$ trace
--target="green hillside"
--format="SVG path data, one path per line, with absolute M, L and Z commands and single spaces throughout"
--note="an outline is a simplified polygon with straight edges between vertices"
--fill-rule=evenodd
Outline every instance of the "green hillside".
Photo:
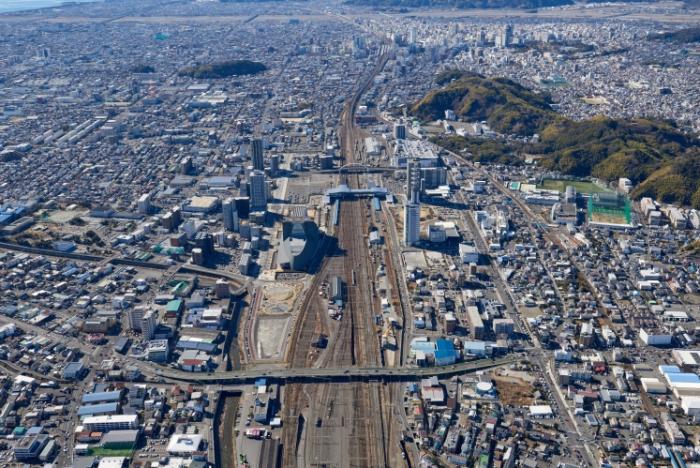
M 648 196 L 667 203 L 679 203 L 692 206 L 700 209 L 700 150 L 696 147 L 687 151 L 681 156 L 663 165 L 642 182 L 632 193 L 632 197 L 639 198 Z
M 217 79 L 235 76 L 256 74 L 265 71 L 267 68 L 263 63 L 246 60 L 234 60 L 232 61 L 220 62 L 216 63 L 199 65 L 182 69 L 179 73 L 180 76 L 187 76 L 199 79 Z
M 425 120 L 443 119 L 445 109 L 451 109 L 466 120 L 484 120 L 499 133 L 529 135 L 539 133 L 538 143 L 521 143 L 446 135 L 437 136 L 434 141 L 450 150 L 467 154 L 477 162 L 515 163 L 518 154 L 540 155 L 539 164 L 546 168 L 581 177 L 591 176 L 610 181 L 623 177 L 631 179 L 636 187 L 632 197 L 650 196 L 665 202 L 675 202 L 700 207 L 700 142 L 696 137 L 685 134 L 670 122 L 646 119 L 613 119 L 600 116 L 582 121 L 574 121 L 564 117 L 550 109 L 546 98 L 508 80 L 487 78 L 476 75 L 456 76 L 452 71 L 438 77 L 438 81 L 449 84 L 430 92 L 412 108 L 414 115 Z
M 428 120 L 443 119 L 445 110 L 451 109 L 462 119 L 472 121 L 486 121 L 492 129 L 500 133 L 510 134 L 529 135 L 538 132 L 560 117 L 550 108 L 548 96 L 537 94 L 506 78 L 486 78 L 480 75 L 468 73 L 446 75 L 449 78 L 461 76 L 445 86 L 430 92 L 412 108 L 412 112 L 421 119 Z M 438 81 L 446 81 L 445 75 L 440 75 Z
M 644 119 L 618 120 L 602 117 L 596 117 L 582 121 L 562 120 L 547 127 L 540 133 L 540 142 L 529 148 L 530 152 L 548 155 L 543 161 L 544 166 L 574 175 L 583 176 L 593 175 L 602 179 L 611 180 L 621 177 L 630 178 L 636 185 L 658 169 L 668 160 L 682 153 L 695 143 L 690 138 L 668 123 Z

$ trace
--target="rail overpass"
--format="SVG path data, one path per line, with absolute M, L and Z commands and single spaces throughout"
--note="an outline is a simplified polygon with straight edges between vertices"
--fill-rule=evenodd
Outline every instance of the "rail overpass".
M 297 368 L 287 369 L 228 371 L 206 373 L 193 373 L 163 368 L 155 372 L 162 377 L 180 381 L 203 384 L 217 384 L 240 385 L 253 383 L 257 379 L 263 378 L 281 383 L 317 383 L 371 381 L 393 382 L 412 381 L 433 376 L 444 378 L 510 364 L 518 361 L 519 357 L 515 356 L 509 356 L 498 359 L 484 359 L 454 364 L 447 366 L 410 368 L 406 367 L 400 368 L 373 367 L 367 368 L 352 367 L 344 368 Z

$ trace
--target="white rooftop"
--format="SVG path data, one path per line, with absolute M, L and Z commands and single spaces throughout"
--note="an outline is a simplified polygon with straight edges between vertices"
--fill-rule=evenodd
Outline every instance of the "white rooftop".
M 202 436 L 197 434 L 176 434 L 171 437 L 166 450 L 170 453 L 178 454 L 190 452 L 197 452 L 200 448 L 202 440 Z

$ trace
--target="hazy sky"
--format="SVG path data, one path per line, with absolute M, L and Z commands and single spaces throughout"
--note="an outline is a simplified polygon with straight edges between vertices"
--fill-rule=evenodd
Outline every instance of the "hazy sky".
M 0 0 L 0 13 L 5 12 L 17 11 L 55 6 L 59 6 L 68 0 Z M 95 0 L 71 0 L 75 2 L 86 2 L 93 1 Z

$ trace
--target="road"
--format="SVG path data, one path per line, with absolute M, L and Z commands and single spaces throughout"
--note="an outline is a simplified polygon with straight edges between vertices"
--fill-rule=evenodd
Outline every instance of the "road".
M 256 369 L 203 374 L 173 370 L 163 368 L 166 375 L 173 380 L 195 383 L 217 385 L 226 390 L 235 390 L 260 378 L 265 378 L 272 381 L 287 382 L 352 382 L 413 381 L 434 376 L 441 378 L 448 378 L 455 375 L 466 374 L 486 369 L 510 365 L 525 357 L 513 355 L 496 359 L 482 359 L 445 366 L 406 368 L 371 367 L 303 368 L 296 368 L 261 370 Z
M 584 438 L 576 419 L 566 402 L 551 367 L 554 359 L 543 349 L 539 340 L 527 321 L 523 320 L 517 309 L 512 293 L 505 283 L 499 271 L 496 271 L 492 278 L 498 290 L 506 293 L 505 297 L 499 294 L 502 298 L 506 298 L 506 306 L 511 317 L 521 329 L 526 329 L 534 344 L 534 350 L 530 352 L 532 360 L 541 370 L 558 409 L 559 414 L 565 416 L 567 425 L 567 432 L 578 435 L 578 439 L 569 441 L 569 445 L 576 449 L 582 449 L 587 459 L 589 466 L 597 466 L 597 460 L 589 445 L 581 442 Z M 446 151 L 459 163 L 472 169 L 490 182 L 491 186 L 510 199 L 515 205 L 519 207 L 529 222 L 547 226 L 542 219 L 533 212 L 525 203 L 482 167 L 476 166 L 461 156 L 451 151 Z M 475 223 L 472 216 L 468 214 L 468 223 L 473 231 L 478 249 L 487 252 L 485 243 L 478 228 Z M 561 241 L 545 228 L 543 235 L 555 245 L 561 246 Z M 562 245 L 562 252 L 568 251 Z M 575 261 L 571 258 L 572 264 L 576 265 Z

